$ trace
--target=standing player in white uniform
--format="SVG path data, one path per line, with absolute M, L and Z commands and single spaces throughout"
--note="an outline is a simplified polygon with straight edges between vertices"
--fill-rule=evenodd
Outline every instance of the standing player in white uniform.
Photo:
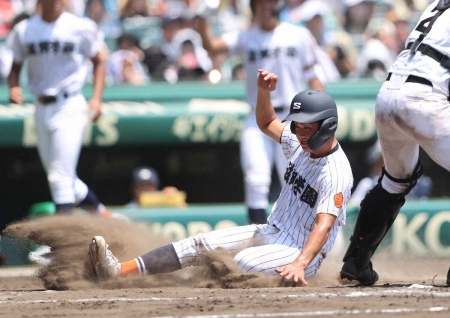
M 277 117 L 271 102 L 271 92 L 275 91 L 279 76 L 260 69 L 258 80 L 258 99 L 255 112 L 257 123 L 261 130 L 276 142 L 283 151 L 288 164 L 284 177 L 285 182 L 266 224 L 255 224 L 202 233 L 156 249 L 132 260 L 120 263 L 111 252 L 102 236 L 95 236 L 90 243 L 89 252 L 94 273 L 101 279 L 132 274 L 153 274 L 174 271 L 188 266 L 201 264 L 205 254 L 218 248 L 222 248 L 236 255 L 233 260 L 244 273 L 262 273 L 268 275 L 280 275 L 303 284 L 316 273 L 322 261 L 333 246 L 340 226 L 344 225 L 346 220 L 346 205 L 351 193 L 353 182 L 352 172 L 347 158 L 334 135 L 338 124 L 336 104 L 330 96 L 322 91 L 315 90 L 303 91 L 297 94 L 291 102 L 290 113 L 285 119 L 293 122 L 286 124 Z
M 68 212 L 78 205 L 94 213 L 109 215 L 109 213 L 91 189 L 77 177 L 76 168 L 81 149 L 84 132 L 88 122 L 88 111 L 92 110 L 93 120 L 97 120 L 101 114 L 101 107 L 105 73 L 105 66 L 100 49 L 103 41 L 93 21 L 75 16 L 63 11 L 64 0 L 41 0 L 42 14 L 23 21 L 13 28 L 8 44 L 14 54 L 14 61 L 8 80 L 10 88 L 10 102 L 19 104 L 25 102 L 19 82 L 22 64 L 27 60 L 27 70 L 29 91 L 34 95 L 36 129 L 38 140 L 38 150 L 41 161 L 46 172 L 52 198 L 55 204 L 57 213 Z M 84 62 L 88 59 L 92 60 L 94 84 L 92 97 L 88 105 L 81 92 L 85 81 L 87 68 Z
M 283 174 L 286 167 L 286 161 L 277 143 L 272 140 L 261 132 L 256 124 L 255 109 L 257 97 L 257 90 L 254 84 L 258 76 L 258 69 L 270 70 L 280 76 L 279 87 L 271 96 L 274 107 L 278 116 L 283 117 L 287 115 L 292 97 L 304 88 L 306 82 L 311 89 L 323 90 L 323 86 L 314 71 L 316 60 L 315 51 L 317 44 L 309 31 L 303 28 L 279 21 L 277 9 L 279 4 L 279 0 L 251 0 L 250 4 L 254 19 L 254 26 L 247 31 L 227 33 L 217 38 L 212 37 L 205 18 L 201 17 L 196 18 L 195 27 L 202 37 L 203 45 L 208 52 L 212 54 L 222 53 L 237 54 L 241 57 L 245 68 L 247 101 L 252 108 L 246 119 L 241 136 L 240 150 L 241 164 L 244 176 L 245 200 L 248 210 L 250 223 L 260 224 L 266 222 L 266 212 L 271 182 L 272 170 L 274 163 L 281 183 Z
M 434 1 L 427 7 L 416 26 L 406 40 L 405 49 L 398 56 L 389 70 L 388 78 L 383 84 L 377 96 L 375 109 L 377 129 L 384 161 L 383 171 L 377 185 L 367 193 L 361 203 L 361 207 L 348 250 L 344 258 L 344 264 L 341 271 L 341 277 L 352 280 L 358 280 L 361 284 L 372 285 L 380 278 L 372 267 L 371 258 L 383 238 L 393 223 L 405 201 L 405 197 L 416 184 L 423 170 L 419 158 L 419 146 L 436 162 L 450 172 L 450 106 L 449 102 L 450 66 L 450 1 Z M 446 281 L 450 285 L 450 270 Z

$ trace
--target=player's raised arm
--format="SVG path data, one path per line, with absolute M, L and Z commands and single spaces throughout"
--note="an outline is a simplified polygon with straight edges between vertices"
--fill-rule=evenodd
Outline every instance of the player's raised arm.
M 275 90 L 278 80 L 278 76 L 265 70 L 259 69 L 259 75 L 257 81 L 258 93 L 255 113 L 258 126 L 262 131 L 277 142 L 280 143 L 280 139 L 283 129 L 286 124 L 282 123 L 280 119 L 276 115 L 271 100 L 270 93 Z

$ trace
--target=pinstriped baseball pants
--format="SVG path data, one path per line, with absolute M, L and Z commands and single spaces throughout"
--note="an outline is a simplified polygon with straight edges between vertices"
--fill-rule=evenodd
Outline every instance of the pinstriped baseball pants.
M 197 265 L 201 264 L 203 255 L 219 248 L 225 249 L 233 255 L 235 255 L 233 261 L 244 273 L 262 273 L 268 275 L 279 275 L 275 269 L 292 263 L 298 256 L 302 249 L 284 232 L 272 225 L 267 224 L 259 225 L 254 225 L 241 226 L 220 230 L 212 231 L 208 233 L 200 233 L 194 236 L 173 243 L 176 252 L 181 264 L 182 268 L 193 265 Z M 309 265 L 305 271 L 305 278 L 307 279 L 315 275 L 323 259 L 323 254 L 318 254 Z

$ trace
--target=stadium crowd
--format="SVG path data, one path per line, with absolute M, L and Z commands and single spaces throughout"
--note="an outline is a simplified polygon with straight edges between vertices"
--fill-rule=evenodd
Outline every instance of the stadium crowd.
M 212 32 L 217 35 L 249 28 L 253 22 L 249 4 L 251 0 L 65 0 L 66 10 L 76 15 L 92 19 L 97 23 L 105 38 L 105 50 L 108 54 L 107 84 L 126 83 L 140 85 L 162 80 L 173 84 L 180 80 L 192 79 L 216 82 L 246 77 L 240 59 L 234 56 L 227 57 L 220 55 L 212 56 L 203 49 L 201 38 L 193 26 L 196 15 L 207 16 L 212 27 Z M 402 50 L 407 36 L 414 26 L 422 10 L 429 4 L 430 0 L 279 0 L 279 14 L 280 20 L 307 27 L 318 43 L 317 59 L 321 67 L 318 71 L 324 83 L 331 82 L 347 77 L 373 77 L 381 81 L 386 78 L 386 72 L 397 54 Z M 39 14 L 39 0 L 0 0 L 0 83 L 6 83 L 12 59 L 5 44 L 11 29 L 17 22 L 34 14 Z

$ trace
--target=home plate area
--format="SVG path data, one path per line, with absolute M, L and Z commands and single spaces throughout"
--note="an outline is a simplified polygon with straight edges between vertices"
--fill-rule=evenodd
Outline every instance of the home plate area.
M 228 285 L 228 287 L 206 286 L 197 287 L 184 277 L 194 274 L 188 270 L 176 280 L 165 284 L 160 282 L 161 287 L 156 286 L 154 282 L 147 284 L 146 279 L 135 280 L 126 278 L 113 284 L 87 285 L 81 282 L 71 284 L 71 290 L 53 290 L 45 288 L 45 284 L 36 275 L 38 267 L 0 269 L 0 310 L 3 317 L 165 317 L 212 317 L 216 318 L 241 317 L 310 317 L 317 316 L 364 317 L 414 317 L 435 316 L 448 317 L 450 313 L 450 288 L 445 285 L 445 275 L 449 264 L 448 260 L 440 259 L 415 260 L 395 259 L 381 256 L 374 258 L 375 265 L 380 274 L 380 281 L 375 285 L 370 287 L 358 285 L 354 282 L 342 281 L 336 276 L 341 262 L 337 260 L 325 260 L 320 272 L 307 286 L 289 287 L 254 287 L 250 284 Z

